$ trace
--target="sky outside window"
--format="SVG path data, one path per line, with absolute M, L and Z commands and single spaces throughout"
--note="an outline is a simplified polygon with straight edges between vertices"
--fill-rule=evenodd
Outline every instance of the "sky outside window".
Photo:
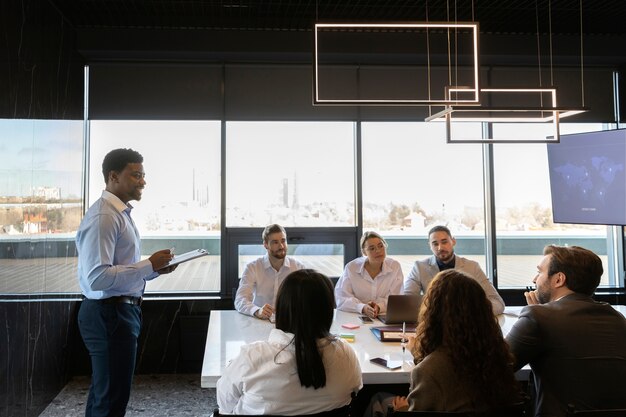
M 227 227 L 262 227 L 271 223 L 279 223 L 284 226 L 312 227 L 355 226 L 354 122 L 228 122 L 227 127 L 227 178 L 226 215 Z
M 104 155 L 115 148 L 132 148 L 143 155 L 147 184 L 140 202 L 130 202 L 136 208 L 133 212 L 133 217 L 143 236 L 163 234 L 187 235 L 212 233 L 219 234 L 221 193 L 220 188 L 220 122 L 214 121 L 91 121 L 91 136 L 89 205 L 99 198 L 105 185 L 101 168 Z

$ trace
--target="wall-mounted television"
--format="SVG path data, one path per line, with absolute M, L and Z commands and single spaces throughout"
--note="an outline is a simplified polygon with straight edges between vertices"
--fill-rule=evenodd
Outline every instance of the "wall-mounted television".
M 547 145 L 553 219 L 555 223 L 599 224 L 604 225 L 626 225 L 626 129 L 611 130 L 567 135 L 561 135 L 559 143 Z

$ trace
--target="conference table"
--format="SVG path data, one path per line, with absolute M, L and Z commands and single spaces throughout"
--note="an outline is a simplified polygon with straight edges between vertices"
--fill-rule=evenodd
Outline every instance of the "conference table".
M 400 342 L 381 342 L 375 337 L 369 328 L 385 325 L 376 319 L 370 324 L 361 324 L 357 314 L 335 310 L 331 333 L 338 335 L 345 333 L 354 334 L 354 341 L 350 343 L 358 357 L 361 367 L 364 384 L 403 384 L 409 382 L 409 373 L 413 366 L 412 355 L 407 351 L 403 353 Z M 211 311 L 201 376 L 201 388 L 214 388 L 226 365 L 239 354 L 241 346 L 256 341 L 267 340 L 270 332 L 275 325 L 271 322 L 244 315 L 234 310 L 217 310 Z M 504 335 L 508 334 L 516 320 L 522 307 L 508 307 L 504 314 L 497 316 Z M 390 361 L 402 361 L 402 369 L 390 370 L 369 362 L 371 358 L 380 357 Z M 355 324 L 360 327 L 354 329 L 347 329 L 341 326 Z M 523 378 L 530 368 L 526 368 L 517 378 Z M 625 314 L 626 310 L 621 313 Z

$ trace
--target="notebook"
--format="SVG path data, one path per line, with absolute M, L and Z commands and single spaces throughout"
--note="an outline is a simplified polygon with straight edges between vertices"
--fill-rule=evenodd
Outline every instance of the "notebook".
M 422 299 L 422 295 L 388 295 L 387 310 L 386 314 L 378 316 L 378 319 L 385 324 L 400 324 L 404 323 L 409 324 L 416 324 L 419 309 Z
M 407 340 L 408 335 L 414 334 L 416 329 L 415 325 L 408 325 L 404 326 L 404 333 L 402 325 L 389 325 L 387 326 L 371 327 L 370 330 L 379 341 L 384 342 L 399 342 Z

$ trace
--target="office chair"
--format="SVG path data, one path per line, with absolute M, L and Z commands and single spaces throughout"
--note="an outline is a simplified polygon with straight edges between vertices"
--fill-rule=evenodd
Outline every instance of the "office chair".
M 347 405 L 336 409 L 318 413 L 314 414 L 302 414 L 296 416 L 303 417 L 351 417 L 351 405 Z M 213 412 L 213 417 L 227 417 L 240 416 L 231 414 L 225 415 L 220 414 L 219 410 L 217 407 Z M 246 415 L 246 417 L 284 417 L 286 416 L 266 415 Z
M 386 415 L 389 417 L 523 417 L 528 416 L 527 411 L 528 405 L 526 401 L 523 401 L 510 406 L 483 412 L 470 411 L 466 412 L 425 411 L 399 411 L 391 412 Z
M 471 411 L 465 412 L 431 411 L 401 411 L 395 412 L 387 417 L 523 417 L 527 416 L 526 411 L 522 409 L 517 411 L 506 411 L 506 410 L 482 412 L 475 412 Z
M 473 412 L 457 412 L 435 411 L 396 411 L 390 414 L 387 414 L 388 417 L 474 417 L 476 414 Z
M 587 410 L 576 410 L 574 405 L 570 404 L 569 403 L 567 411 L 567 417 L 626 417 L 626 409 L 609 409 Z

